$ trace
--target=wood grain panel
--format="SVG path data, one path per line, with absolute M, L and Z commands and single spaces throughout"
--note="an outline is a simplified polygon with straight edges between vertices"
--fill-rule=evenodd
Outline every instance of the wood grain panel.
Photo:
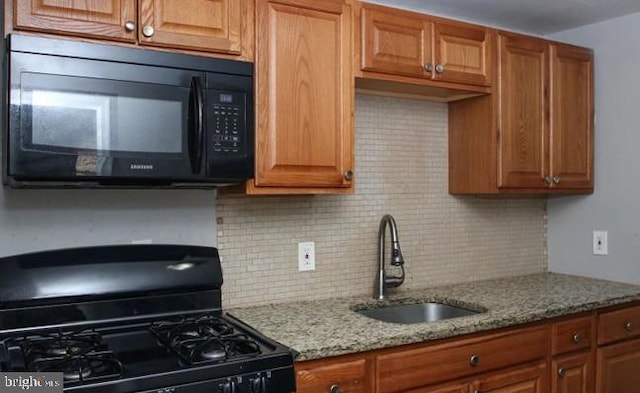
M 487 86 L 491 84 L 491 75 L 492 69 L 491 54 L 494 37 L 487 28 L 483 27 L 451 22 L 452 23 L 436 22 L 434 26 L 434 63 L 445 67 L 442 73 L 434 72 L 434 78 L 440 80 L 483 85 Z
M 500 79 L 499 170 L 498 187 L 515 188 L 535 188 L 546 187 L 545 178 L 549 172 L 548 149 L 549 134 L 548 123 L 548 70 L 549 46 L 545 41 L 517 36 L 501 35 L 500 40 Z
M 238 54 L 242 51 L 242 27 L 243 2 L 238 0 L 140 0 L 140 30 L 139 39 L 141 43 L 153 45 Z M 146 25 L 154 28 L 154 33 L 151 37 L 147 37 L 141 33 Z
M 127 32 L 124 26 L 127 21 L 137 22 L 136 4 L 135 0 L 22 0 L 14 0 L 14 28 L 19 29 L 42 31 L 75 35 L 86 37 L 94 37 L 133 42 L 136 40 L 136 31 Z
M 278 2 L 259 1 L 258 5 L 257 66 L 257 96 L 258 118 L 255 187 L 309 187 L 350 188 L 354 181 L 344 178 L 345 171 L 353 169 L 353 82 L 351 62 L 351 16 L 350 7 L 340 1 L 322 1 L 310 0 L 306 2 L 295 0 L 292 6 Z M 337 5 L 339 12 L 334 13 Z
M 597 353 L 596 378 L 596 393 L 638 393 L 640 385 L 640 340 L 634 340 L 612 345 L 598 349 Z
M 348 357 L 344 358 L 329 358 L 316 361 L 295 364 L 297 393 L 318 393 L 330 392 L 331 386 L 338 386 L 341 393 L 372 393 L 372 380 L 374 375 L 370 358 L 360 357 Z
M 600 314 L 598 322 L 598 344 L 601 345 L 613 342 L 640 336 L 640 306 L 634 306 Z
M 481 378 L 471 384 L 470 391 L 474 392 L 491 393 L 546 393 L 548 389 L 546 374 L 546 363 L 542 363 L 535 365 L 516 369 L 508 370 Z
M 563 45 L 552 45 L 551 50 L 551 104 L 552 111 L 551 136 L 551 174 L 560 181 L 552 186 L 560 188 L 593 188 L 593 119 L 594 113 L 593 90 L 593 54 L 591 50 Z
M 425 66 L 429 63 L 433 63 L 432 54 L 432 24 L 423 18 L 413 18 L 404 13 L 395 12 L 387 8 L 378 7 L 364 4 L 361 11 L 362 57 L 362 69 L 372 71 L 395 74 L 400 74 L 419 77 L 431 78 L 432 72 L 426 71 Z
M 552 325 L 552 355 L 557 355 L 574 351 L 590 349 L 595 341 L 595 319 L 591 316 L 584 316 L 586 317 L 575 318 L 561 322 L 557 322 Z
M 421 348 L 405 350 L 382 355 L 376 357 L 376 368 L 378 372 L 378 393 L 389 393 L 400 392 L 409 389 L 481 373 L 511 366 L 545 357 L 548 349 L 549 332 L 546 326 L 499 333 L 472 339 L 456 341 L 444 344 Z M 473 365 L 469 362 L 472 356 L 476 356 L 480 359 L 477 365 Z
M 593 393 L 595 388 L 594 384 L 595 380 L 594 368 L 595 364 L 594 353 L 590 351 L 555 359 L 553 360 L 551 369 L 552 393 Z
M 469 382 L 459 382 L 457 383 L 451 383 L 442 385 L 425 387 L 421 388 L 408 390 L 401 393 L 469 393 Z

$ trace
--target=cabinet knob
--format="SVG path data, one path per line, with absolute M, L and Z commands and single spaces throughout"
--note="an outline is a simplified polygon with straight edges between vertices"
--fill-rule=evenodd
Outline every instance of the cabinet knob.
M 425 70 L 428 72 L 432 72 L 433 70 L 433 64 L 431 63 L 427 63 L 425 66 Z
M 441 64 L 437 64 L 439 65 L 436 65 L 435 69 L 438 74 L 439 72 L 439 74 L 444 72 L 444 66 Z
M 559 184 L 561 180 L 562 179 L 558 176 L 554 176 L 553 179 L 554 184 Z
M 478 389 L 474 390 L 474 393 L 480 393 L 482 392 Z
M 130 21 L 126 21 L 125 25 L 124 26 L 126 31 L 128 32 L 132 32 L 136 29 L 136 25 L 134 22 Z
M 566 370 L 563 368 L 559 368 L 558 370 L 558 374 L 560 377 L 564 377 L 566 374 Z
M 349 181 L 353 179 L 354 175 L 353 171 L 351 170 L 346 170 L 344 174 L 344 178 Z
M 145 27 L 144 25 L 142 32 L 145 37 L 149 38 L 153 36 L 155 32 L 153 26 L 147 25 Z
M 340 389 L 339 385 L 332 385 L 329 390 L 329 393 L 341 393 L 341 389 Z
M 629 321 L 625 323 L 625 330 L 630 331 L 628 332 L 632 331 L 633 327 L 633 323 L 630 321 Z
M 582 338 L 580 334 L 575 334 L 573 337 L 573 342 L 576 344 L 580 344 L 582 340 Z
M 551 184 L 552 180 L 551 176 L 545 176 L 544 180 L 546 184 Z
M 479 364 L 480 360 L 478 355 L 473 355 L 470 357 L 470 361 L 469 361 L 471 366 L 477 366 Z

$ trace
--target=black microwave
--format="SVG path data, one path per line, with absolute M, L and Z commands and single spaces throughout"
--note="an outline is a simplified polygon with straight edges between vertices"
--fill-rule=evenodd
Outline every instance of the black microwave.
M 116 46 L 11 34 L 7 39 L 5 55 L 6 95 L 3 147 L 3 183 L 16 187 L 170 187 L 205 188 L 238 183 L 253 177 L 254 169 L 253 69 L 252 63 Z

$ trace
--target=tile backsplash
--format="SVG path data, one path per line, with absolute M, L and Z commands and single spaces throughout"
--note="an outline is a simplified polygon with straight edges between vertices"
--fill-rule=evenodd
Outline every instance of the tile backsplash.
M 447 104 L 418 100 L 358 95 L 356 101 L 356 194 L 341 196 L 300 196 L 248 197 L 240 195 L 219 195 L 217 202 L 218 231 L 217 240 L 224 270 L 223 303 L 227 307 L 372 293 L 377 263 L 377 236 L 380 219 L 386 213 L 392 214 L 397 222 L 401 247 L 404 255 L 407 280 L 400 290 L 434 285 L 541 272 L 547 269 L 546 242 L 546 203 L 544 199 L 522 199 L 458 197 L 448 194 L 447 123 Z M 297 242 L 315 241 L 316 271 L 297 272 Z

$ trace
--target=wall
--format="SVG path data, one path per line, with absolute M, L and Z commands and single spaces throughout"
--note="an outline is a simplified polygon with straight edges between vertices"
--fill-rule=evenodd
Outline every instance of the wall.
M 595 193 L 590 196 L 553 199 L 548 202 L 549 270 L 640 284 L 640 159 L 638 148 L 640 144 L 640 132 L 637 121 L 640 102 L 640 74 L 638 70 L 640 63 L 640 13 L 556 34 L 552 38 L 595 48 L 595 92 L 596 114 L 595 145 Z M 609 239 L 609 256 L 592 256 L 592 230 L 607 230 Z
M 399 229 L 401 246 L 406 261 L 407 281 L 402 289 L 546 271 L 545 201 L 522 199 L 482 199 L 471 197 L 453 197 L 447 193 L 448 166 L 447 151 L 447 105 L 441 103 L 359 95 L 357 99 L 356 124 L 356 194 L 349 196 L 317 196 L 253 197 L 220 195 L 217 202 L 218 238 L 225 277 L 223 296 L 225 307 L 252 304 L 372 293 L 377 261 L 377 236 L 379 220 L 387 212 L 395 216 Z M 301 241 L 316 241 L 316 271 L 299 273 L 297 269 L 297 244 Z
M 152 239 L 154 243 L 172 243 L 206 245 L 215 245 L 215 191 L 195 190 L 112 190 L 37 190 L 11 189 L 4 187 L 0 192 L 0 257 L 39 250 L 83 246 L 128 243 L 132 240 Z

